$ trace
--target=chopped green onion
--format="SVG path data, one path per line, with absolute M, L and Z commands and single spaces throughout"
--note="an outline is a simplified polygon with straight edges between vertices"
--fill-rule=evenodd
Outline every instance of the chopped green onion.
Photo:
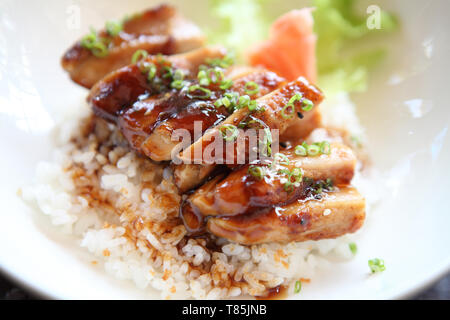
M 316 156 L 320 154 L 320 150 L 321 150 L 319 146 L 314 144 L 310 145 L 308 145 L 307 150 L 308 155 L 311 156 Z
M 248 173 L 257 179 L 260 180 L 264 177 L 265 173 L 263 168 L 259 166 L 251 165 L 248 169 Z
M 296 281 L 294 289 L 294 293 L 299 293 L 301 290 L 302 285 L 301 281 Z
M 301 145 L 297 145 L 295 148 L 295 151 L 294 151 L 296 155 L 301 156 L 305 156 L 307 155 L 307 151 L 305 147 Z
M 329 142 L 327 141 L 323 141 L 321 144 L 320 148 L 320 152 L 323 154 L 328 155 L 331 153 L 331 147 Z
M 190 98 L 205 99 L 207 99 L 211 97 L 211 90 L 210 90 L 206 88 L 202 88 L 201 86 L 197 85 L 193 85 L 189 87 L 187 96 Z M 203 95 L 194 95 L 190 93 L 194 92 L 196 91 L 200 91 L 204 93 Z
M 223 98 L 216 100 L 217 101 L 213 104 L 217 107 L 225 106 L 226 108 L 230 108 L 229 107 L 231 104 L 230 100 L 226 97 L 223 97 Z
M 271 156 L 272 152 L 271 147 L 273 140 L 272 141 L 272 136 L 271 132 L 269 128 L 264 128 L 264 134 L 265 132 L 263 143 L 266 146 L 267 150 L 267 156 Z
M 152 81 L 156 74 L 157 70 L 156 66 L 152 63 L 145 61 L 143 62 L 141 62 L 139 66 L 140 70 L 143 74 L 146 74 L 147 72 L 147 77 L 148 81 Z
M 234 141 L 237 137 L 239 132 L 236 126 L 229 124 L 224 124 L 220 129 L 221 132 L 224 140 L 227 141 Z M 228 132 L 231 132 L 231 134 L 228 134 Z
M 274 156 L 274 161 L 284 165 L 289 165 L 290 162 L 287 156 L 281 153 L 276 153 Z
M 309 145 L 305 142 L 302 143 L 302 145 L 298 145 L 296 146 L 294 151 L 296 155 L 301 156 L 316 156 L 320 154 L 330 155 L 331 151 L 331 147 L 329 142 L 327 141 L 321 141 L 323 142 L 318 142 L 314 143 L 311 145 Z
M 207 86 L 211 83 L 210 82 L 208 78 L 205 70 L 200 70 L 198 73 L 197 78 L 201 86 Z
M 158 63 L 162 65 L 168 62 L 166 58 L 165 58 L 163 54 L 159 53 L 156 54 L 156 59 Z
M 233 84 L 233 81 L 229 79 L 226 79 L 222 81 L 219 87 L 220 87 L 221 90 L 226 90 L 230 88 Z
M 352 242 L 350 243 L 349 244 L 349 248 L 353 255 L 355 255 L 357 252 L 357 247 L 356 243 Z
M 253 81 L 250 81 L 246 83 L 244 87 L 245 91 L 246 94 L 251 95 L 257 94 L 259 91 L 259 85 Z
M 106 46 L 103 42 L 97 42 L 93 44 L 91 48 L 91 51 L 94 55 L 95 56 L 100 58 L 104 57 L 108 55 L 108 50 Z
M 258 105 L 256 101 L 252 100 L 248 105 L 248 109 L 249 111 L 253 111 L 257 109 L 258 109 Z
M 243 95 L 245 96 L 240 96 L 238 100 L 238 104 L 237 106 L 239 109 L 244 107 L 248 106 L 251 100 L 249 96 L 247 95 Z
M 90 49 L 94 43 L 98 42 L 97 35 L 94 29 L 91 28 L 91 32 L 82 38 L 80 44 L 85 48 Z
M 305 98 L 305 99 L 302 100 L 302 110 L 305 111 L 310 111 L 313 107 L 314 105 L 311 100 Z
M 291 118 L 295 110 L 294 106 L 291 104 L 287 104 L 282 108 L 281 113 L 282 117 L 285 119 Z M 289 111 L 288 112 L 288 113 L 285 112 Z
M 301 93 L 296 93 L 295 95 L 291 97 L 288 103 L 289 104 L 294 105 L 296 102 L 301 100 L 303 96 Z
M 173 69 L 171 67 L 167 66 L 163 66 L 162 69 L 164 71 L 165 71 L 163 75 L 161 76 L 164 78 L 173 78 Z
M 234 58 L 232 54 L 230 53 L 231 54 L 227 54 L 224 58 L 220 59 L 221 58 L 207 59 L 206 62 L 207 64 L 213 67 L 220 67 L 225 69 L 234 64 Z
M 175 80 L 171 82 L 171 87 L 178 90 L 182 89 L 182 88 L 188 84 L 188 82 L 183 80 Z
M 176 69 L 176 70 L 173 75 L 173 79 L 176 80 L 183 80 L 185 75 L 184 76 L 184 72 L 180 69 Z
M 299 168 L 294 168 L 291 172 L 291 176 L 295 178 L 294 183 L 298 183 L 302 181 L 303 173 L 301 169 Z
M 223 80 L 224 76 L 224 75 L 223 71 L 218 68 L 212 68 L 208 70 L 207 71 L 207 76 L 210 81 L 215 84 L 220 82 Z
M 373 259 L 368 261 L 369 268 L 370 268 L 372 273 L 376 273 L 384 271 L 386 269 L 384 264 L 384 260 L 377 258 Z
M 141 59 L 145 59 L 148 55 L 148 52 L 146 50 L 140 49 L 136 51 L 135 52 L 132 57 L 132 61 L 131 59 L 132 64 L 134 64 L 141 60 Z
M 294 186 L 293 186 L 292 182 L 289 181 L 285 183 L 283 187 L 286 192 L 290 193 L 294 190 Z
M 117 36 L 121 31 L 122 31 L 123 27 L 122 23 L 113 21 L 107 21 L 105 25 L 105 28 L 108 34 L 113 37 Z
M 106 44 L 104 43 L 105 39 L 99 38 L 97 34 L 94 29 L 91 28 L 91 32 L 82 38 L 80 42 L 80 45 L 85 48 L 91 51 L 92 54 L 97 57 L 104 57 L 108 55 L 108 49 Z
M 228 98 L 229 98 L 232 104 L 237 104 L 239 97 L 238 93 L 236 92 L 228 92 L 223 95 Z

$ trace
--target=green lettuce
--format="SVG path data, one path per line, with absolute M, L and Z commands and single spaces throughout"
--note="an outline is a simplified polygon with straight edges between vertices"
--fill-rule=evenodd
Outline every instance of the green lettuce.
M 210 0 L 210 11 L 219 26 L 213 29 L 207 29 L 208 38 L 210 43 L 223 45 L 233 50 L 238 60 L 242 60 L 244 51 L 252 45 L 266 38 L 271 21 L 266 15 L 264 10 L 267 3 L 271 0 Z
M 369 70 L 374 66 L 385 56 L 386 50 L 382 48 L 367 47 L 367 41 L 378 33 L 396 30 L 397 24 L 395 17 L 383 11 L 380 14 L 380 29 L 369 29 L 366 24 L 367 16 L 354 14 L 355 0 L 313 0 L 312 5 L 316 8 L 313 14 L 315 23 L 314 28 L 318 38 L 316 51 L 319 77 L 319 84 L 326 92 L 335 92 L 344 91 L 349 92 L 366 90 Z

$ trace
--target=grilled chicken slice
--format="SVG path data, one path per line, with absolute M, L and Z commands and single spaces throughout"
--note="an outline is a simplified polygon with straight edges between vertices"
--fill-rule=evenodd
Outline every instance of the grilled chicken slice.
M 283 153 L 289 160 L 289 165 L 274 164 L 271 169 L 267 166 L 261 166 L 265 172 L 264 178 L 258 179 L 249 173 L 249 164 L 232 172 L 223 180 L 216 182 L 210 181 L 193 193 L 189 198 L 190 203 L 195 206 L 197 211 L 205 216 L 216 216 L 244 214 L 257 209 L 277 205 L 290 203 L 300 198 L 305 198 L 310 191 L 311 179 L 315 181 L 330 179 L 334 185 L 340 185 L 349 184 L 353 178 L 356 162 L 356 157 L 350 148 L 341 144 L 332 144 L 330 154 L 313 157 L 296 156 L 292 149 Z M 288 169 L 291 173 L 294 168 L 301 168 L 303 180 L 294 189 L 285 189 L 286 174 L 280 170 Z
M 206 181 L 208 177 L 212 175 L 212 173 L 217 166 L 213 164 L 193 164 L 189 163 L 187 164 L 181 163 L 183 164 L 176 165 L 172 164 L 172 170 L 175 183 L 178 189 L 181 193 L 185 193 L 196 187 L 200 185 Z
M 271 129 L 278 129 L 281 136 L 287 128 L 291 125 L 298 113 L 302 114 L 305 123 L 305 127 L 300 135 L 307 136 L 313 129 L 317 127 L 320 123 L 309 124 L 310 120 L 313 119 L 312 115 L 308 117 L 304 116 L 309 113 L 314 114 L 318 112 L 317 107 L 323 99 L 323 94 L 318 88 L 310 84 L 305 78 L 301 77 L 294 81 L 287 83 L 282 87 L 256 100 L 258 105 L 265 109 L 260 112 L 255 112 L 252 116 L 266 124 Z M 251 116 L 251 112 L 247 108 L 243 108 L 236 111 L 223 122 L 211 130 L 181 153 L 180 158 L 186 162 L 193 161 L 210 162 L 218 159 L 204 159 L 203 152 L 208 145 L 215 142 L 214 136 L 222 137 L 220 131 L 223 125 L 227 124 L 237 126 Z M 301 109 L 300 104 L 295 104 L 295 110 L 289 117 L 283 116 L 283 109 L 289 102 L 289 100 L 297 93 L 301 93 L 303 97 L 312 101 L 314 106 L 311 111 L 305 112 Z M 201 158 L 197 158 L 194 151 L 197 147 L 202 151 Z
M 203 134 L 209 127 L 216 126 L 225 119 L 230 114 L 226 108 L 216 108 L 213 103 L 219 96 L 220 92 L 211 95 L 210 100 L 193 101 L 186 101 L 186 107 L 179 110 L 157 126 L 150 134 L 141 147 L 143 151 L 147 156 L 156 161 L 163 161 L 170 160 L 177 155 L 172 153 L 180 142 L 172 137 L 174 130 L 179 129 L 186 129 L 192 138 L 194 135 L 194 122 L 201 124 L 199 133 Z M 233 84 L 230 90 L 236 92 L 240 95 L 245 95 L 245 84 L 251 81 L 255 83 L 259 86 L 259 91 L 251 97 L 255 99 L 268 93 L 278 88 L 284 83 L 284 79 L 279 77 L 275 73 L 260 69 L 253 69 L 238 67 L 229 69 L 225 74 L 227 79 L 233 80 Z
M 156 94 L 156 90 L 147 79 L 147 74 L 140 71 L 140 63 L 157 63 L 160 57 L 154 56 L 150 56 L 142 62 L 124 67 L 109 74 L 95 85 L 91 90 L 87 100 L 92 107 L 95 114 L 108 120 L 115 122 L 119 113 L 123 110 L 129 107 L 137 101 L 139 97 L 147 95 L 150 96 Z M 175 68 L 184 70 L 187 76 L 195 77 L 200 65 L 206 63 L 207 59 L 223 58 L 226 54 L 225 48 L 213 46 L 214 47 L 205 47 L 181 54 L 162 57 L 166 63 Z
M 266 123 L 271 129 L 280 129 L 280 140 L 285 135 L 288 128 L 297 118 L 295 114 L 292 118 L 285 119 L 281 114 L 281 110 L 295 93 L 300 92 L 307 98 L 314 103 L 314 107 L 311 111 L 305 112 L 301 111 L 303 127 L 297 130 L 296 136 L 305 137 L 314 129 L 320 125 L 321 121 L 321 117 L 317 107 L 323 99 L 323 95 L 320 90 L 311 84 L 305 78 L 300 78 L 295 81 L 285 85 L 285 86 L 258 99 L 257 101 L 260 106 L 264 106 L 265 111 L 261 113 L 256 113 L 255 116 Z M 176 166 L 173 170 L 175 183 L 181 192 L 185 192 L 196 187 L 202 183 L 214 169 L 215 165 L 211 164 L 214 160 L 203 157 L 205 149 L 211 144 L 215 142 L 215 137 L 221 136 L 219 129 L 225 124 L 238 125 L 249 116 L 249 111 L 246 107 L 238 110 L 231 115 L 223 122 L 219 125 L 206 132 L 203 137 L 187 148 L 181 153 L 180 158 L 185 164 L 181 166 Z M 195 157 L 194 150 L 199 150 L 203 158 L 198 159 Z M 236 149 L 234 155 L 238 154 Z M 204 163 L 208 159 L 209 163 Z
M 142 49 L 152 54 L 160 53 L 169 55 L 188 51 L 202 46 L 204 42 L 204 36 L 198 27 L 181 16 L 174 7 L 167 5 L 161 5 L 125 20 L 121 31 L 116 35 L 111 35 L 105 30 L 100 31 L 96 37 L 106 40 L 107 54 L 103 56 L 97 56 L 83 46 L 81 39 L 65 53 L 62 59 L 62 66 L 69 74 L 72 80 L 82 86 L 90 88 L 98 81 L 111 72 L 129 64 L 132 56 L 136 50 Z
M 209 219 L 207 223 L 207 230 L 216 236 L 225 238 L 238 243 L 248 245 L 272 242 L 283 242 L 315 240 L 336 238 L 345 234 L 356 232 L 363 224 L 365 217 L 365 201 L 355 188 L 349 187 L 341 187 L 337 192 L 326 193 L 322 199 L 318 200 L 297 201 L 288 205 L 267 209 L 247 215 L 242 215 L 226 217 L 214 217 Z

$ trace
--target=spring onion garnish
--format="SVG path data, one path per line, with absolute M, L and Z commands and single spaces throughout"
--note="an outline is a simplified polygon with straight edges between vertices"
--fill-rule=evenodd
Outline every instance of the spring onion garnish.
M 323 141 L 321 142 L 316 142 L 310 145 L 309 145 L 305 142 L 302 143 L 302 145 L 298 145 L 296 146 L 294 151 L 296 155 L 301 156 L 316 156 L 322 154 L 329 155 L 331 152 L 331 147 L 329 142 L 327 141 Z
M 153 63 L 145 61 L 143 62 L 141 62 L 139 66 L 141 73 L 146 74 L 147 74 L 147 77 L 148 81 L 152 81 L 156 74 L 157 70 L 156 66 Z
M 353 255 L 355 255 L 357 252 L 357 247 L 356 243 L 352 242 L 350 243 L 349 244 L 349 248 Z
M 171 83 L 171 87 L 179 90 L 181 89 L 189 83 L 187 81 L 183 81 L 185 75 L 183 71 L 180 69 L 176 69 L 174 73 L 173 74 L 173 80 Z
M 274 156 L 274 161 L 280 164 L 285 165 L 289 165 L 290 162 L 287 156 L 281 153 L 276 153 Z
M 258 93 L 259 91 L 259 85 L 256 83 L 252 81 L 250 81 L 246 83 L 244 87 L 245 91 L 246 94 L 250 95 L 250 96 Z
M 307 192 L 312 194 L 313 195 L 319 195 L 324 191 L 333 191 L 333 182 L 331 179 L 321 180 L 316 181 L 310 178 L 306 177 L 305 177 L 301 180 L 303 180 L 307 187 Z
M 320 151 L 322 154 L 329 155 L 331 152 L 331 147 L 329 142 L 327 141 L 323 141 L 322 143 L 321 141 L 320 147 Z
M 180 69 L 176 69 L 174 73 L 173 74 L 173 79 L 176 80 L 183 80 L 185 75 L 184 76 L 184 72 Z
M 108 55 L 108 49 L 104 39 L 98 37 L 97 34 L 94 29 L 91 29 L 91 32 L 82 38 L 80 43 L 82 47 L 83 47 L 91 51 L 93 55 L 100 58 L 104 57 Z
M 239 98 L 239 94 L 236 92 L 228 92 L 223 95 L 228 98 L 230 101 L 232 105 L 236 106 L 238 102 Z
M 224 97 L 219 99 L 214 102 L 215 107 L 217 107 L 218 108 L 223 106 L 228 109 L 230 107 L 231 103 L 231 101 L 226 97 Z
M 193 85 L 188 88 L 188 92 L 187 96 L 192 99 L 194 98 L 201 99 L 207 99 L 211 97 L 211 90 L 202 87 L 198 85 Z M 199 91 L 204 93 L 203 95 L 199 94 L 196 95 L 191 93 L 196 92 L 197 92 Z
M 208 86 L 210 83 L 205 70 L 200 70 L 197 75 L 197 78 L 200 85 L 204 86 Z
M 236 108 L 238 102 L 239 96 L 236 92 L 228 92 L 226 93 L 225 93 L 223 98 L 217 100 L 214 104 L 217 107 L 225 106 L 230 113 L 234 112 Z
M 141 60 L 141 59 L 145 59 L 148 55 L 148 52 L 146 50 L 140 49 L 136 51 L 135 52 L 132 57 L 132 61 L 131 59 L 132 64 L 134 64 Z
M 293 176 L 294 180 L 294 183 L 298 183 L 302 181 L 303 173 L 303 171 L 299 168 L 294 168 L 291 172 L 291 179 Z
M 301 281 L 296 281 L 295 284 L 294 289 L 294 293 L 299 293 L 301 290 L 302 285 Z
M 284 119 L 292 118 L 293 114 L 295 111 L 295 109 L 293 105 L 292 104 L 288 104 L 284 106 L 281 111 L 281 114 Z
M 252 100 L 253 101 L 250 101 L 247 107 L 248 107 L 248 110 L 252 112 L 253 111 L 258 110 L 258 105 L 256 101 Z
M 302 101 L 301 100 L 303 96 L 301 93 L 296 93 L 295 95 L 291 97 L 288 103 L 288 104 L 293 105 L 298 101 Z
M 239 131 L 238 133 L 238 129 L 236 126 L 229 124 L 225 124 L 221 126 L 220 131 L 222 134 L 224 140 L 227 141 L 233 141 L 237 138 Z
M 209 81 L 214 84 L 219 83 L 223 80 L 224 76 L 224 75 L 223 71 L 219 68 L 211 68 L 206 71 Z
M 302 110 L 305 111 L 310 111 L 313 107 L 314 105 L 311 100 L 305 98 L 305 99 L 302 100 Z
M 294 187 L 298 187 L 300 183 L 303 179 L 303 171 L 299 168 L 294 168 L 292 171 L 288 169 L 283 169 L 278 171 L 279 174 L 283 174 L 287 176 L 287 181 L 285 182 L 283 187 L 285 191 L 289 193 L 293 191 Z
M 164 71 L 164 72 L 162 76 L 164 78 L 173 78 L 174 72 L 172 68 L 168 66 L 164 66 L 162 67 L 162 71 Z
M 265 172 L 263 168 L 259 166 L 251 165 L 248 169 L 248 173 L 254 177 L 258 180 L 260 180 L 264 177 L 265 173 Z
M 102 58 L 108 55 L 109 52 L 107 46 L 102 42 L 98 42 L 92 45 L 94 46 L 91 47 L 91 51 L 94 55 L 94 56 Z
M 266 145 L 267 152 L 266 152 L 269 157 L 271 156 L 272 152 L 271 146 L 273 141 L 271 132 L 269 128 L 264 128 L 264 138 L 262 142 L 265 147 Z
M 376 273 L 384 271 L 386 268 L 384 264 L 384 260 L 377 258 L 373 259 L 368 261 L 369 268 L 370 268 L 372 273 Z
M 309 156 L 316 156 L 320 154 L 320 146 L 316 145 L 317 144 L 307 145 L 307 152 Z
M 233 84 L 233 81 L 229 79 L 224 79 L 221 83 L 219 87 L 220 87 L 221 90 L 226 90 L 230 88 Z
M 233 54 L 229 53 L 231 54 L 227 54 L 224 58 L 220 59 L 221 58 L 207 59 L 206 62 L 207 64 L 213 67 L 219 67 L 225 69 L 229 67 L 234 64 L 234 58 Z
M 108 34 L 113 37 L 117 36 L 122 30 L 123 28 L 123 26 L 121 22 L 111 21 L 107 21 L 105 25 L 105 28 Z
M 296 155 L 301 156 L 305 156 L 307 155 L 307 151 L 305 147 L 301 145 L 297 145 L 295 148 L 295 151 L 294 151 Z
M 284 185 L 283 187 L 284 189 L 287 193 L 291 193 L 294 189 L 294 188 L 293 184 L 289 181 L 287 181 Z
M 230 113 L 234 112 L 235 110 L 247 107 L 250 111 L 263 110 L 258 105 L 256 101 L 252 100 L 248 95 L 239 96 L 238 92 L 226 92 L 223 98 L 218 99 L 214 104 L 217 108 L 224 106 L 227 108 Z
M 182 80 L 175 80 L 171 82 L 171 87 L 175 89 L 179 90 L 186 86 L 189 82 Z

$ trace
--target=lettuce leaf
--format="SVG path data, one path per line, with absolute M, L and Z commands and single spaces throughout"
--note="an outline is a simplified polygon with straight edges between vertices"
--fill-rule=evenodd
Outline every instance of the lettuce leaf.
M 312 5 L 317 9 L 313 12 L 315 23 L 315 32 L 318 36 L 316 51 L 318 64 L 319 84 L 327 93 L 344 91 L 349 92 L 366 91 L 369 71 L 387 54 L 384 48 L 360 48 L 357 43 L 365 41 L 374 34 L 394 31 L 397 27 L 397 21 L 395 17 L 383 11 L 380 14 L 380 29 L 369 29 L 366 24 L 367 16 L 355 15 L 355 0 L 313 0 Z
M 216 28 L 207 30 L 208 39 L 210 43 L 223 45 L 233 50 L 238 60 L 243 60 L 243 52 L 253 44 L 266 38 L 271 21 L 265 14 L 265 5 L 271 0 L 229 0 L 225 1 L 221 0 L 210 0 L 210 11 L 212 15 L 216 20 L 218 24 Z

